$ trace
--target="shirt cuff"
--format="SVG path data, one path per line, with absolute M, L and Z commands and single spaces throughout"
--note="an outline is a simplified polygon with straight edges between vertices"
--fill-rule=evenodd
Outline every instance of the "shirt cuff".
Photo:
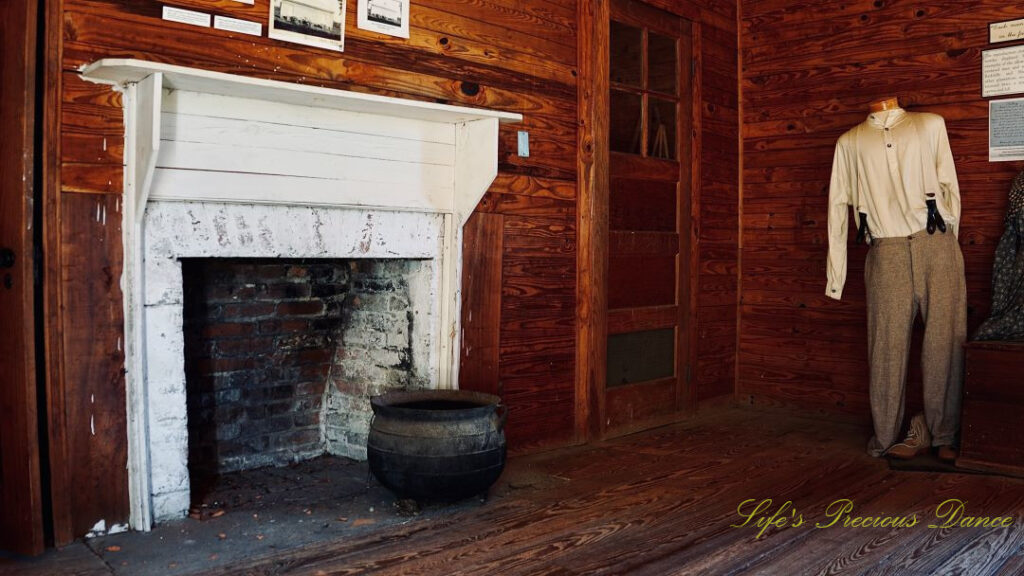
M 832 299 L 837 300 L 841 300 L 842 292 L 842 288 L 827 287 L 825 292 L 826 296 Z

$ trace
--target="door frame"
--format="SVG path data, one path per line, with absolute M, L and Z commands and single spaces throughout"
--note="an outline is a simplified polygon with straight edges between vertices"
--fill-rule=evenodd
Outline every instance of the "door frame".
M 36 186 L 36 125 L 38 0 L 5 0 L 0 7 L 0 45 L 4 59 L 0 67 L 0 229 L 0 246 L 13 250 L 14 259 L 12 267 L 0 268 L 0 324 L 13 328 L 0 331 L 0 368 L 4 381 L 0 386 L 0 507 L 0 548 L 28 555 L 40 554 L 44 549 L 43 498 L 40 464 L 39 423 L 36 373 L 35 286 L 34 205 L 39 196 Z
M 609 23 L 612 0 L 594 0 L 578 3 L 578 132 L 577 269 L 575 417 L 576 440 L 581 443 L 606 437 L 605 400 L 608 320 L 607 289 L 609 230 L 609 82 Z M 691 47 L 690 190 L 689 203 L 681 202 L 680 218 L 685 216 L 689 223 L 688 227 L 680 226 L 680 234 L 688 234 L 688 254 L 679 254 L 677 289 L 686 296 L 685 301 L 680 297 L 679 306 L 686 308 L 677 343 L 677 365 L 683 367 L 678 379 L 686 386 L 682 405 L 668 422 L 696 409 L 695 379 L 697 340 L 698 243 L 701 170 L 701 112 L 702 92 L 701 69 L 701 23 L 697 20 L 674 14 L 691 22 Z

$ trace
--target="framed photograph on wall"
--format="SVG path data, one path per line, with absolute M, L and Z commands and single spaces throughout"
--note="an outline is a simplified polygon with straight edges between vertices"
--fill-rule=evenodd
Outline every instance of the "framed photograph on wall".
M 342 52 L 344 48 L 344 29 L 346 0 L 270 0 L 269 37 L 310 46 L 325 48 Z
M 357 24 L 359 28 L 369 30 L 388 35 L 405 38 L 409 38 L 409 5 L 411 0 L 359 0 Z

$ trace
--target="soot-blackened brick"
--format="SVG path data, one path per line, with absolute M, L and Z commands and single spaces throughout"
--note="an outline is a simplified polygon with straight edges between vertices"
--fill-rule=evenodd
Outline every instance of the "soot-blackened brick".
M 370 415 L 369 397 L 397 387 L 422 385 L 412 379 L 411 320 L 414 316 L 407 277 L 415 264 L 402 260 L 307 260 L 183 259 L 190 471 L 194 487 L 205 484 L 205 476 L 268 465 L 281 465 L 329 452 L 355 457 L 363 456 Z

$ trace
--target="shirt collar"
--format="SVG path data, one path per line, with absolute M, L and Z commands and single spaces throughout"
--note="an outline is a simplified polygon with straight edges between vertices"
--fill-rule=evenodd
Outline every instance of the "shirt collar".
M 873 128 L 880 129 L 891 127 L 903 121 L 907 114 L 905 110 L 901 108 L 894 108 L 894 109 L 878 112 L 871 113 L 868 117 L 866 122 Z

